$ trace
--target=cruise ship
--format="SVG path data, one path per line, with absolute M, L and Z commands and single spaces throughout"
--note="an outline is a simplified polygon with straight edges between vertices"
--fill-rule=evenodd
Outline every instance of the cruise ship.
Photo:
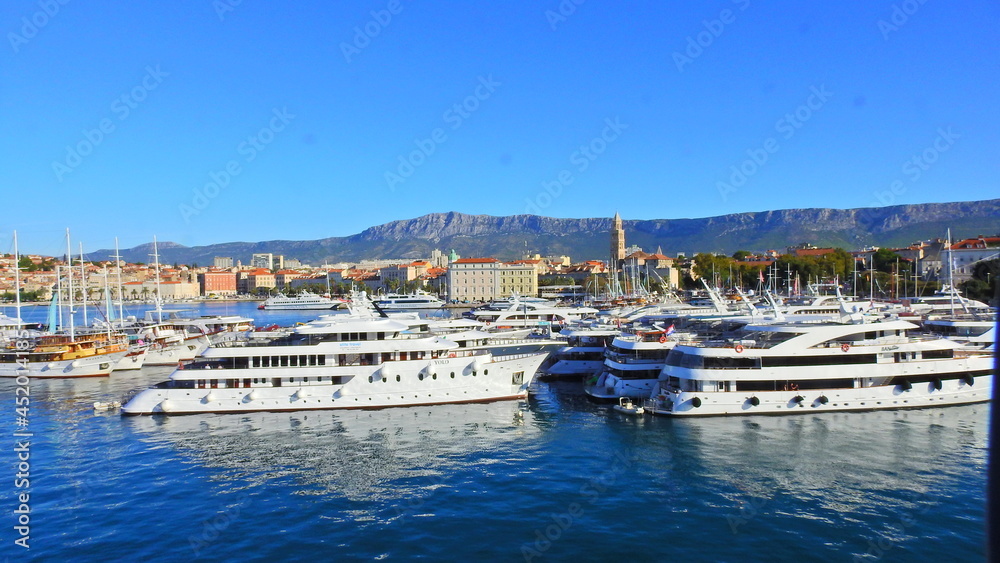
M 301 294 L 291 297 L 281 294 L 270 297 L 258 306 L 258 309 L 265 310 L 329 310 L 338 308 L 343 304 L 340 301 L 318 295 L 308 292 L 302 292 Z
M 891 409 L 955 405 L 988 401 L 992 394 L 992 357 L 988 354 L 962 351 L 958 343 L 936 336 L 913 336 L 907 333 L 920 327 L 905 320 L 886 319 L 878 322 L 780 323 L 748 325 L 734 337 L 676 345 L 668 357 L 659 382 L 644 405 L 649 413 L 679 416 L 813 413 L 817 412 Z
M 360 314 L 328 315 L 296 328 L 291 335 L 259 346 L 236 342 L 208 348 L 198 360 L 178 367 L 166 381 L 123 400 L 122 414 L 129 415 L 376 408 L 451 403 L 469 403 L 523 398 L 546 352 L 499 356 L 483 350 L 461 349 L 457 343 L 432 335 L 406 334 L 411 324 L 386 317 L 365 317 Z

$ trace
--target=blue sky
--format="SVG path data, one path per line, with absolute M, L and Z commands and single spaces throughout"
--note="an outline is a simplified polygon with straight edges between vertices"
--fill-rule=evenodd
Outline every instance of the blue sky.
M 252 0 L 104 3 L 12 0 L 0 6 L 1 51 L 0 178 L 5 202 L 0 239 L 6 249 L 14 228 L 27 251 L 58 253 L 66 226 L 87 249 L 109 248 L 117 235 L 125 248 L 157 238 L 187 245 L 349 235 L 378 224 L 440 211 L 503 215 L 528 212 L 557 217 L 611 216 L 617 209 L 625 219 L 680 218 L 797 207 L 859 207 L 1000 197 L 1000 86 L 1000 10 L 996 2 L 866 2 L 814 3 L 717 0 L 702 3 L 574 0 L 503 3 L 388 1 L 282 3 Z

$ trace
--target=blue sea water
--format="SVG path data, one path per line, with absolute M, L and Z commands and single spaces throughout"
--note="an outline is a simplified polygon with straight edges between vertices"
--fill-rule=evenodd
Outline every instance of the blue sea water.
M 91 404 L 164 379 L 170 369 L 152 368 L 93 379 L 31 381 L 30 488 L 17 488 L 15 381 L 0 379 L 0 504 L 3 512 L 0 555 L 11 560 L 72 561 L 474 560 L 885 561 L 974 561 L 984 559 L 988 405 L 919 410 L 794 416 L 689 419 L 631 418 L 585 400 L 578 384 L 536 382 L 527 401 L 377 410 L 123 418 L 114 413 L 94 413 Z M 16 546 L 16 494 L 30 492 L 30 549 Z

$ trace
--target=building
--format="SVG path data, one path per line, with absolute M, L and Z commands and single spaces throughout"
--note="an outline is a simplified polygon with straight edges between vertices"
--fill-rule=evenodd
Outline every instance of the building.
M 460 258 L 451 263 L 447 273 L 448 299 L 460 301 L 486 301 L 508 297 L 513 294 L 532 296 L 538 293 L 538 274 L 534 265 L 505 263 L 493 258 Z
M 213 258 L 213 267 L 217 269 L 223 269 L 230 268 L 234 267 L 233 258 L 231 257 L 217 257 L 219 256 Z
M 222 271 L 209 271 L 198 274 L 198 280 L 201 296 L 208 296 L 213 295 L 220 296 L 231 296 L 237 294 L 237 275 L 233 272 L 224 270 Z
M 281 255 L 275 255 L 271 253 L 257 253 L 252 255 L 251 266 L 258 269 L 279 270 L 284 269 L 284 257 Z
M 625 249 L 625 236 L 622 221 L 617 211 L 613 219 L 612 229 L 610 233 L 610 263 L 613 267 L 617 267 L 621 261 L 625 258 L 626 254 Z
M 255 293 L 257 289 L 262 288 L 272 289 L 276 288 L 276 282 L 275 275 L 268 270 L 261 268 L 260 269 L 238 272 L 237 277 L 237 292 L 243 294 L 250 294 Z
M 286 287 L 288 287 L 291 281 L 303 275 L 301 272 L 294 270 L 280 270 L 274 274 L 275 282 L 277 289 L 284 291 Z
M 391 285 L 399 287 L 406 283 L 411 282 L 425 275 L 432 264 L 426 261 L 416 261 L 408 263 L 379 269 L 379 275 L 385 288 Z

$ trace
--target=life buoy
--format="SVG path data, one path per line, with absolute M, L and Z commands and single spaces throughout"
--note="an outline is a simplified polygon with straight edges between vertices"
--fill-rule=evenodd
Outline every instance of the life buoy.
M 451 358 L 455 358 L 456 356 L 456 354 L 454 353 L 450 353 L 448 357 Z
M 744 351 L 744 347 L 740 344 L 737 344 L 734 348 L 735 352 L 737 353 L 741 353 Z
M 665 335 L 661 335 L 658 342 L 662 344 L 667 342 L 667 339 Z
M 848 352 L 850 348 L 850 344 L 848 343 L 843 343 L 841 346 L 841 350 L 844 352 Z

